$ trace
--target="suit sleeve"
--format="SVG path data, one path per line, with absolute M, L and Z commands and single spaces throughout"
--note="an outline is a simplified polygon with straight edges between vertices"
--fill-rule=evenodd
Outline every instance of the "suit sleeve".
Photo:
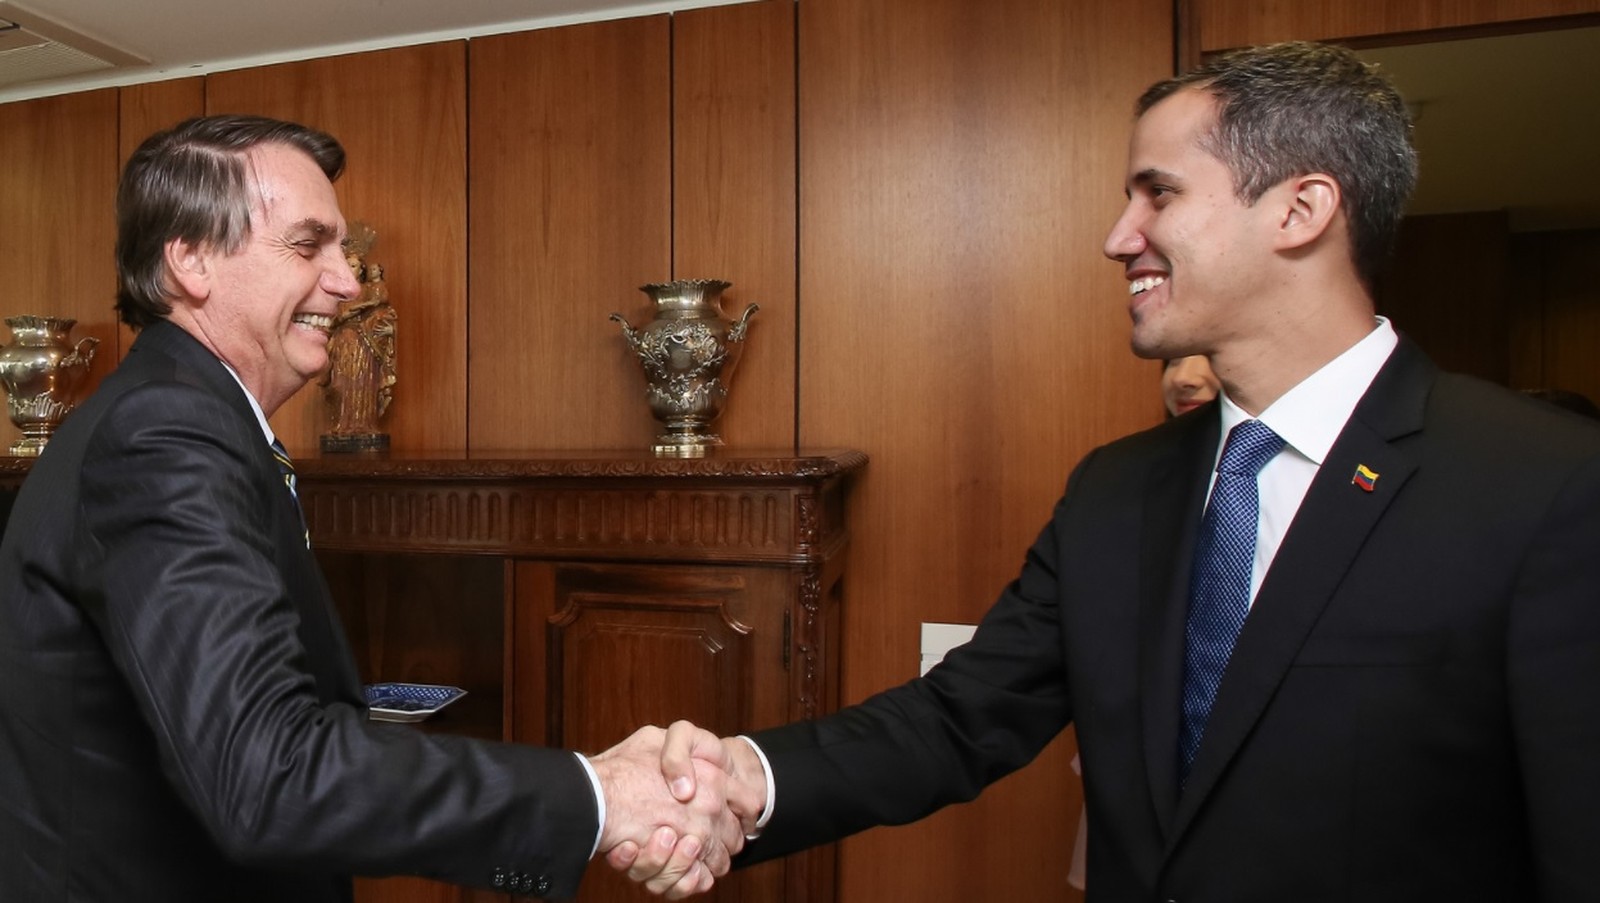
M 1595 771 L 1600 758 L 1600 459 L 1592 459 L 1569 480 L 1533 538 L 1518 577 L 1510 609 L 1507 636 L 1507 678 L 1515 740 L 1525 789 L 1529 832 L 1541 900 L 1560 901 L 1592 898 L 1594 851 L 1600 848 L 1600 784 Z
M 1069 723 L 1071 715 L 1060 611 L 1056 522 L 1072 497 L 1070 492 L 1058 503 L 1056 519 L 1043 530 L 1026 556 L 1020 575 L 1004 589 L 968 643 L 954 649 L 930 673 L 817 721 L 801 722 L 751 735 L 769 759 L 773 771 L 776 803 L 772 820 L 740 859 L 741 864 L 760 861 L 833 840 L 874 826 L 912 822 L 944 806 L 973 799 L 991 783 L 1029 763 Z
M 572 753 L 457 738 L 367 722 L 364 707 L 319 697 L 278 558 L 305 551 L 275 548 L 270 514 L 283 485 L 260 465 L 261 432 L 208 392 L 168 385 L 130 391 L 104 419 L 90 443 L 82 468 L 82 561 L 98 594 L 84 604 L 154 737 L 164 774 L 222 851 L 236 862 L 266 868 L 364 874 L 415 873 L 463 884 L 491 887 L 511 872 L 542 876 L 540 893 L 572 896 L 590 855 L 598 818 L 591 785 Z

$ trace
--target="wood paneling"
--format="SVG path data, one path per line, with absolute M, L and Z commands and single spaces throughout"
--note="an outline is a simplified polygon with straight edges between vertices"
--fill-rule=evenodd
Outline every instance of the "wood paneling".
M 1390 318 L 1396 327 L 1416 341 L 1441 368 L 1507 384 L 1510 376 L 1510 235 L 1508 214 L 1501 211 L 1410 217 L 1403 221 L 1389 268 L 1379 281 L 1375 292 L 1378 312 Z
M 1600 13 L 1598 0 L 1413 0 L 1403 3 L 1386 0 L 1179 0 L 1189 6 L 1199 35 L 1192 42 L 1203 52 L 1285 40 L 1320 40 L 1357 38 L 1434 30 L 1514 23 L 1552 17 Z
M 1513 257 L 1518 273 L 1512 312 L 1520 339 L 1513 347 L 1513 386 L 1520 388 L 1552 388 L 1580 392 L 1600 404 L 1600 310 L 1600 290 L 1583 273 L 1600 254 L 1600 229 L 1518 234 L 1513 241 Z
M 399 378 L 392 407 L 381 425 L 398 448 L 442 450 L 464 449 L 467 414 L 466 123 L 465 42 L 456 41 L 227 72 L 207 76 L 206 111 L 262 114 L 299 121 L 328 131 L 342 142 L 348 154 L 346 172 L 335 186 L 346 220 L 369 222 L 379 237 L 368 260 L 383 265 L 391 301 L 399 315 L 397 362 Z M 274 429 L 291 450 L 313 447 L 328 425 L 321 392 L 314 384 L 291 399 L 273 418 Z
M 473 449 L 647 448 L 657 429 L 645 403 L 643 375 L 608 313 L 624 311 L 639 325 L 643 285 L 671 277 L 671 91 L 669 16 L 654 16 L 475 39 L 471 43 L 471 343 L 468 444 Z
M 0 254 L 5 261 L 0 279 L 0 318 L 27 314 L 73 318 L 78 321 L 70 336 L 73 343 L 90 336 L 99 340 L 89 377 L 78 391 L 78 399 L 86 397 L 117 360 L 117 332 L 114 305 L 116 286 L 113 253 L 115 238 L 114 199 L 117 176 L 117 92 L 114 88 L 0 105 L 0 160 L 6 161 L 4 177 L 0 179 Z M 0 451 L 12 445 L 21 435 L 8 418 L 0 421 Z M 2 330 L 0 345 L 14 341 L 9 330 Z
M 199 76 L 123 87 L 119 92 L 119 170 L 143 141 L 153 133 L 172 126 L 187 118 L 204 114 L 205 80 Z M 125 354 L 135 335 L 128 327 L 118 324 L 118 360 Z
M 1160 409 L 1156 366 L 1129 353 L 1125 288 L 1120 269 L 1100 254 L 1104 236 L 1120 209 L 1133 100 L 1148 83 L 1171 73 L 1171 4 L 1157 0 L 1109 4 L 1060 3 L 1056 0 L 806 0 L 799 5 L 800 263 L 800 439 L 804 444 L 845 442 L 865 450 L 873 461 L 852 500 L 852 542 L 845 613 L 845 703 L 917 674 L 919 621 L 976 621 L 1015 572 L 1077 459 L 1094 445 L 1157 422 Z M 1066 740 L 976 801 L 909 827 L 871 831 L 843 843 L 840 898 L 848 903 L 881 900 L 1069 899 L 1065 876 L 1079 798 Z
M 724 415 L 713 425 L 730 448 L 778 448 L 795 444 L 796 198 L 795 72 L 794 54 L 796 5 L 792 0 L 767 1 L 687 11 L 673 16 L 673 274 L 675 278 L 724 278 L 734 283 L 724 296 L 724 312 L 737 317 L 751 302 L 759 303 Z
M 611 747 L 643 724 L 665 725 L 682 717 L 721 734 L 737 733 L 756 718 L 791 717 L 782 645 L 784 612 L 794 601 L 790 575 L 771 568 L 527 562 L 517 564 L 517 642 L 519 646 L 517 740 L 595 752 Z M 787 862 L 766 863 L 720 880 L 708 901 L 781 901 Z M 653 898 L 598 861 L 588 868 L 578 898 L 581 903 L 644 901 Z M 542 652 L 549 660 L 539 671 Z

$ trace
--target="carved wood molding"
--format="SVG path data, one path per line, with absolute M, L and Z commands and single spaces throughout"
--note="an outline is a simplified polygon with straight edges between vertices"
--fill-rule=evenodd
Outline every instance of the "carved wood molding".
M 314 457 L 299 465 L 299 493 L 316 547 L 331 550 L 487 554 L 570 559 L 630 557 L 639 559 L 796 563 L 829 556 L 844 542 L 844 482 L 867 462 L 863 453 L 847 451 L 799 457 L 727 457 L 692 460 L 662 459 L 635 453 L 603 453 L 595 457 L 529 455 L 497 458 Z
M 798 653 L 795 671 L 800 717 L 809 720 L 819 715 L 821 690 L 819 672 L 820 650 L 823 634 L 821 619 L 822 591 L 821 568 L 813 565 L 805 568 L 800 578 L 798 597 L 799 610 L 797 617 L 795 644 Z
M 832 450 L 801 454 L 716 452 L 705 458 L 661 458 L 645 452 L 487 452 L 462 455 L 431 455 L 424 453 L 392 453 L 380 456 L 295 454 L 296 469 L 301 479 L 336 478 L 359 478 L 372 481 L 408 480 L 489 481 L 566 478 L 583 479 L 606 478 L 697 479 L 792 480 L 815 481 L 856 472 L 867 464 L 867 455 L 856 450 Z

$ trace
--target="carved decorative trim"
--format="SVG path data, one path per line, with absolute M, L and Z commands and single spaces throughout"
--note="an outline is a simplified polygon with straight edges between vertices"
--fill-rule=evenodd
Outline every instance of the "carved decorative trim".
M 797 665 L 799 718 L 814 719 L 819 714 L 821 689 L 818 672 L 822 639 L 821 606 L 822 600 L 820 567 L 812 565 L 805 568 L 800 577 L 798 600 L 800 611 L 795 638 L 797 650 Z
M 795 489 L 783 487 L 672 488 L 454 484 L 427 482 L 377 484 L 304 481 L 299 490 L 315 546 L 330 548 L 381 546 L 413 551 L 453 551 L 540 555 L 626 550 L 649 558 L 665 554 L 743 560 L 792 560 L 812 555 L 818 544 L 798 542 L 793 517 Z
M 611 453 L 592 458 L 533 454 L 490 458 L 442 458 L 315 456 L 298 466 L 300 497 L 315 547 L 333 550 L 486 554 L 539 557 L 794 563 L 828 557 L 844 542 L 844 513 L 827 510 L 842 505 L 846 477 L 866 462 L 859 451 L 807 457 L 659 459 L 646 453 Z
M 427 479 L 504 481 L 526 479 L 571 478 L 581 479 L 604 478 L 726 478 L 796 480 L 821 480 L 854 472 L 865 466 L 868 456 L 853 449 L 801 455 L 759 454 L 720 455 L 715 453 L 703 459 L 661 458 L 638 452 L 488 453 L 455 456 L 394 453 L 379 456 L 295 455 L 297 473 L 302 480 L 326 478 L 359 478 L 377 481 Z
M 820 519 L 818 513 L 819 501 L 815 494 L 806 493 L 796 496 L 796 540 L 798 547 L 809 549 L 816 547 L 820 534 Z

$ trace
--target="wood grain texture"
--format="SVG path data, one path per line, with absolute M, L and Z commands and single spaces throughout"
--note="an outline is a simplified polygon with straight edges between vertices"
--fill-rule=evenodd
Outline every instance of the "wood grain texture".
M 140 144 L 153 133 L 173 126 L 185 119 L 204 114 L 205 80 L 202 76 L 123 87 L 119 91 L 119 141 L 118 172 Z M 118 336 L 117 359 L 125 355 L 135 335 L 131 329 L 119 324 L 117 331 Z
M 1525 327 L 1534 333 L 1536 345 L 1515 369 L 1520 380 L 1512 384 L 1520 388 L 1556 388 L 1579 392 L 1600 404 L 1600 371 L 1595 362 L 1600 359 L 1600 290 L 1581 274 L 1600 253 L 1600 229 L 1545 233 L 1530 233 L 1517 236 L 1514 260 L 1523 265 L 1517 285 L 1526 292 L 1517 294 L 1514 304 L 1519 317 L 1534 324 Z
M 1171 4 L 1162 1 L 1087 5 L 1038 0 L 807 0 L 800 4 L 800 440 L 806 444 L 848 440 L 873 459 L 851 502 L 852 541 L 844 616 L 845 704 L 916 675 L 919 621 L 977 621 L 1016 570 L 1079 457 L 1095 445 L 1158 421 L 1157 365 L 1132 357 L 1121 268 L 1101 256 L 1103 238 L 1120 209 L 1133 100 L 1148 83 L 1171 73 Z M 841 852 L 840 900 L 1062 899 L 1080 791 L 1069 769 L 1071 742 L 1058 742 L 1039 761 L 971 803 L 905 828 L 872 831 L 846 841 Z
M 219 73 L 207 76 L 206 111 L 262 114 L 299 121 L 329 131 L 345 145 L 348 168 L 335 187 L 345 219 L 369 222 L 379 235 L 368 261 L 383 265 L 392 303 L 399 315 L 397 362 L 399 378 L 392 407 L 380 425 L 397 449 L 464 449 L 467 415 L 466 100 L 465 41 L 455 41 Z M 312 448 L 329 425 L 320 390 L 313 384 L 289 401 L 273 418 L 273 427 L 292 452 Z
M 1443 370 L 1470 374 L 1501 384 L 1509 383 L 1511 348 L 1510 230 L 1506 211 L 1408 217 L 1403 221 L 1390 265 L 1375 288 L 1377 311 L 1391 319 L 1398 330 L 1413 338 Z
M 641 368 L 607 314 L 617 310 L 637 315 L 645 283 L 666 281 L 671 276 L 671 104 L 669 16 L 655 16 L 489 37 L 471 41 L 471 338 L 469 447 L 505 449 L 646 448 L 657 430 L 644 402 Z
M 794 444 L 796 269 L 795 3 L 791 0 L 765 1 L 681 12 L 673 16 L 673 274 L 675 278 L 722 278 L 734 283 L 724 296 L 724 312 L 737 317 L 752 302 L 759 304 L 737 373 L 731 379 L 728 407 L 714 426 L 730 448 L 775 447 Z
M 1504 25 L 1549 18 L 1600 13 L 1598 0 L 1413 0 L 1403 3 L 1380 0 L 1183 0 L 1193 6 L 1193 19 L 1199 35 L 1191 41 L 1202 53 L 1284 40 L 1336 40 L 1493 25 Z
M 5 161 L 5 175 L 0 180 L 0 253 L 5 254 L 4 277 L 0 282 L 0 316 L 37 315 L 76 319 L 70 338 L 74 343 L 88 336 L 100 340 L 88 378 L 76 393 L 79 400 L 87 396 L 117 361 L 117 326 L 113 307 L 116 287 L 113 253 L 115 238 L 114 199 L 117 174 L 117 90 L 106 89 L 0 105 L 0 160 Z M 8 418 L 0 418 L 0 452 L 21 437 Z M 0 345 L 14 341 L 9 330 L 0 330 Z

